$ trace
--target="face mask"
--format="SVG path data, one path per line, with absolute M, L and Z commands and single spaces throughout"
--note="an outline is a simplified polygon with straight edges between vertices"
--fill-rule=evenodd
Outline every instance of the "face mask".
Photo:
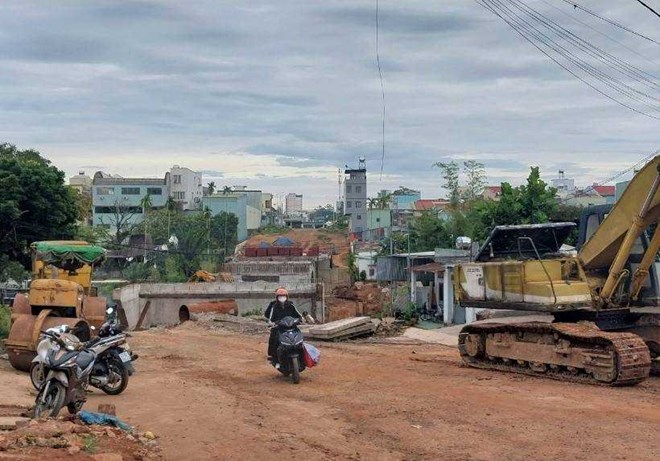
M 285 296 L 278 296 L 277 299 L 280 303 L 284 303 L 287 299 L 287 297 Z

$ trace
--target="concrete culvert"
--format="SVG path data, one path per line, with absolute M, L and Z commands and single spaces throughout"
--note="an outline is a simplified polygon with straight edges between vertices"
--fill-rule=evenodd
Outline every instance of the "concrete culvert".
M 180 307 L 179 312 L 179 322 L 182 323 L 190 320 L 190 314 L 189 310 L 187 306 L 184 305 Z

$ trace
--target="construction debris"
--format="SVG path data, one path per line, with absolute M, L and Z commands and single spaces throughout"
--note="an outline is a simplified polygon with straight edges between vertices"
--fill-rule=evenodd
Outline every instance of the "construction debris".
M 373 334 L 376 327 L 369 317 L 354 317 L 356 318 L 343 319 L 309 328 L 305 336 L 312 339 L 331 340 L 340 340 L 349 339 L 355 337 Z

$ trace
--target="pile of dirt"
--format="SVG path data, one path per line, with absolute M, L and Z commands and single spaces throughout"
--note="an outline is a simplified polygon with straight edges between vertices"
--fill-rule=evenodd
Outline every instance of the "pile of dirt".
M 383 312 L 384 305 L 389 301 L 390 293 L 389 288 L 381 288 L 374 282 L 357 282 L 351 286 L 341 286 L 337 287 L 333 290 L 332 297 L 326 298 L 326 308 L 328 321 L 338 320 L 362 315 L 375 316 Z
M 113 427 L 94 425 L 85 425 L 74 417 L 43 420 L 30 420 L 14 431 L 0 432 L 0 458 L 27 460 L 61 459 L 106 461 L 151 460 L 158 460 L 162 459 L 158 442 L 152 432 L 127 432 Z

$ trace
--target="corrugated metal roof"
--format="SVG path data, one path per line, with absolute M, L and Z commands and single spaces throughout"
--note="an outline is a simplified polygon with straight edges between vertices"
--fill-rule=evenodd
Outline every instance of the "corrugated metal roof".
M 434 262 L 435 263 L 430 263 L 417 266 L 413 266 L 412 270 L 415 272 L 422 272 L 443 273 L 445 270 L 445 265 L 440 263 Z

